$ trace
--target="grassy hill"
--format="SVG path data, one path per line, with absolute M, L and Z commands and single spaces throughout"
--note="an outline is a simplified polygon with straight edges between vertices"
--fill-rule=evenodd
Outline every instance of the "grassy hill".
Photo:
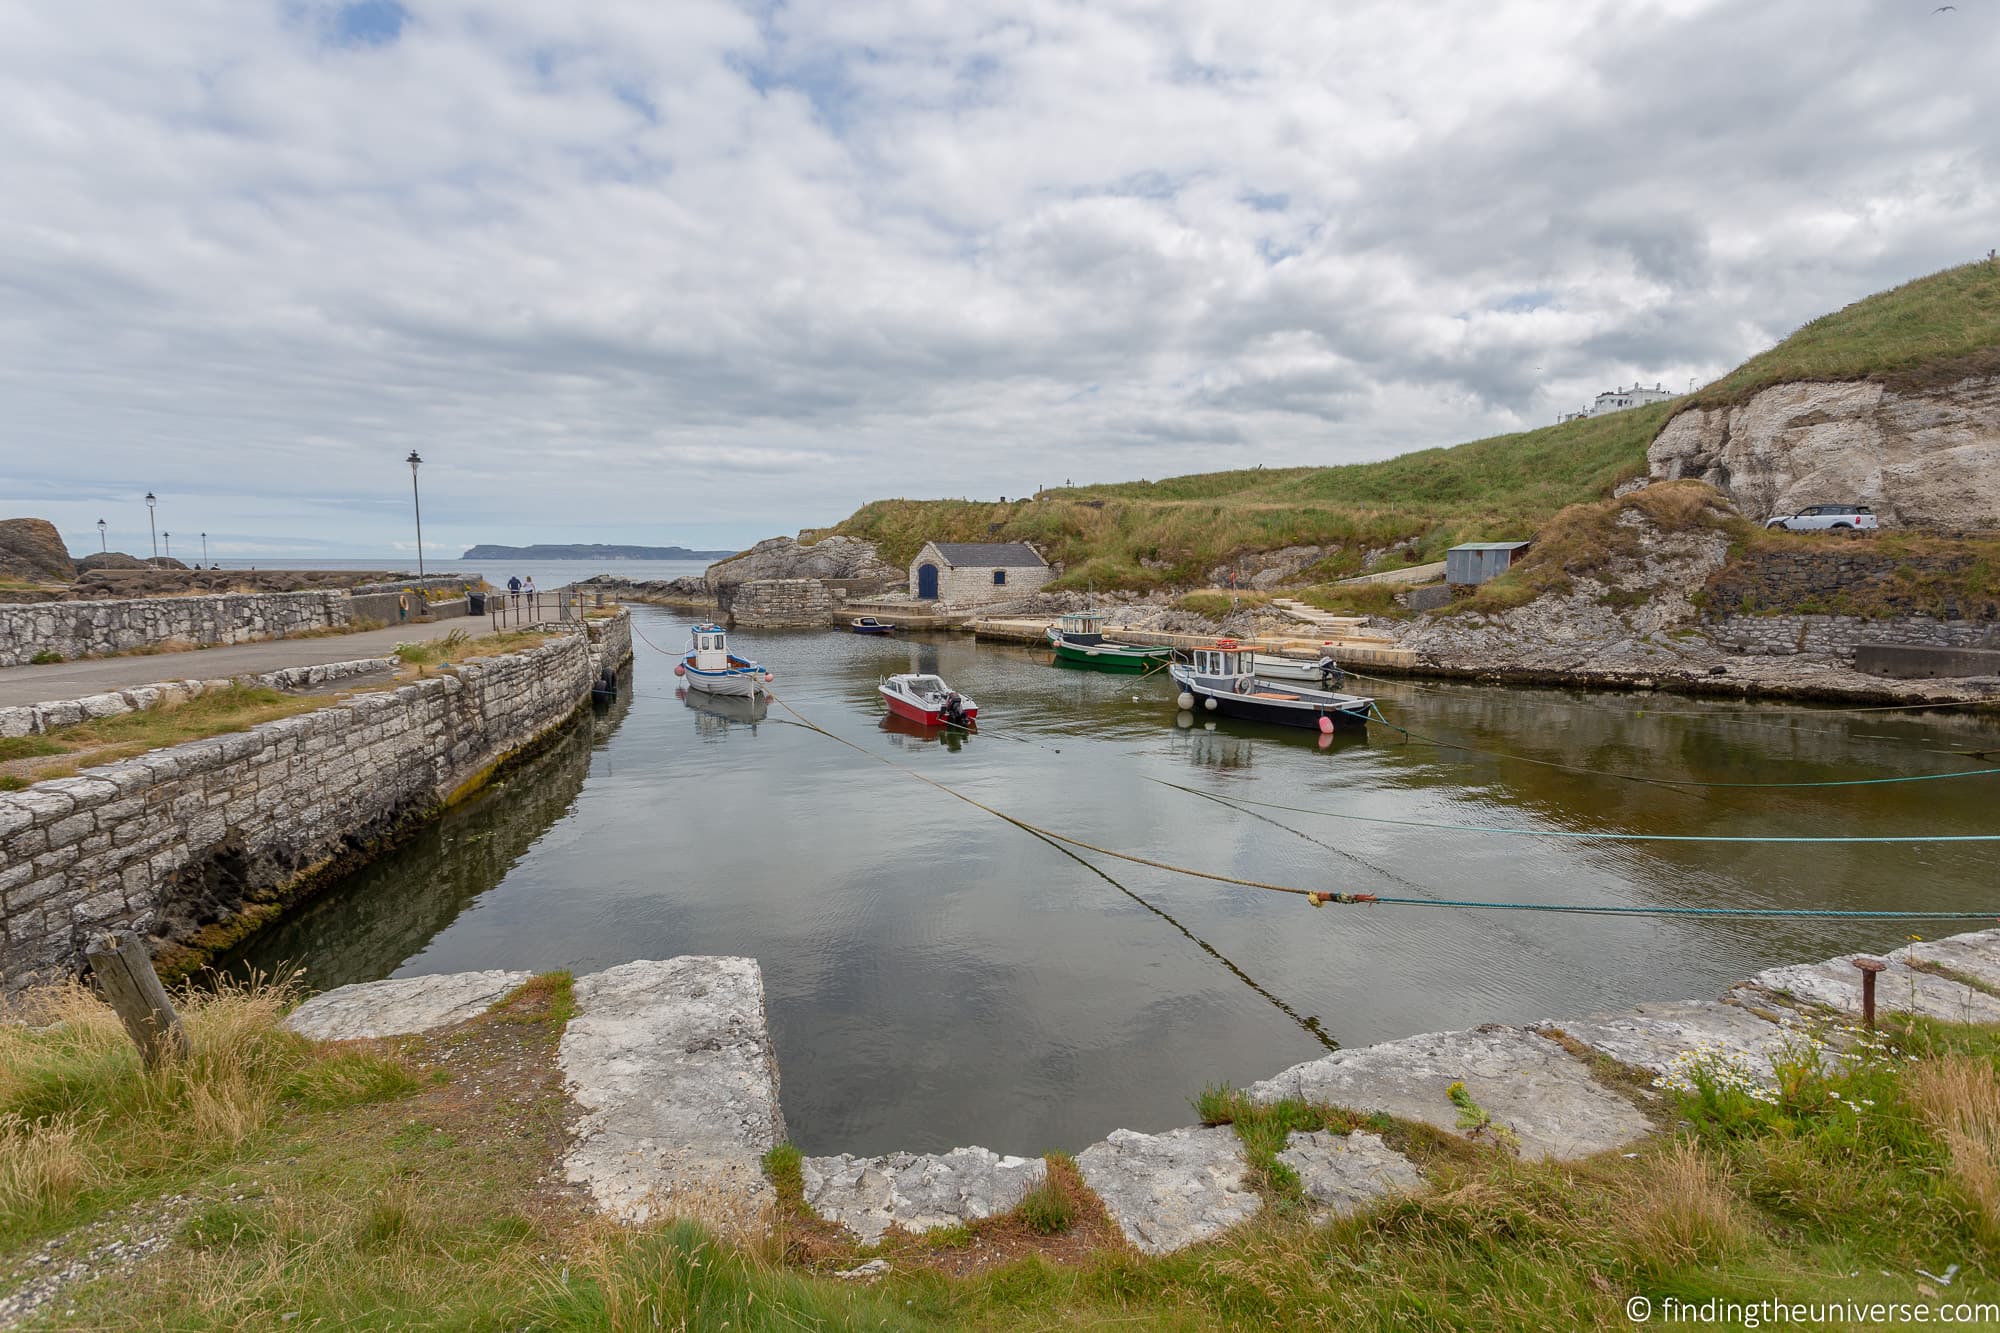
M 1795 381 L 1876 380 L 1902 390 L 1942 387 L 1970 375 L 2000 375 L 2000 262 L 1981 261 L 1938 272 L 1868 297 L 1809 322 L 1781 342 L 1679 402 L 1675 407 L 1733 405 L 1774 384 Z
M 1260 469 L 1190 475 L 1162 480 L 1057 489 L 1018 503 L 888 500 L 870 503 L 827 532 L 874 540 L 892 564 L 906 564 L 925 541 L 1029 540 L 1067 569 L 1059 587 L 1114 589 L 1204 584 L 1212 570 L 1245 553 L 1309 544 L 1341 548 L 1300 578 L 1310 584 L 1358 572 L 1367 549 L 1395 548 L 1384 567 L 1435 559 L 1457 541 L 1530 537 L 1566 506 L 1604 499 L 1619 481 L 1645 473 L 1647 445 L 1670 416 L 1688 406 L 1739 402 L 1770 384 L 1799 379 L 1879 379 L 1905 389 L 1952 382 L 1968 374 L 2000 374 L 2000 263 L 1981 262 L 1932 274 L 1820 318 L 1695 394 L 1667 404 L 1413 453 L 1376 463 L 1319 468 Z

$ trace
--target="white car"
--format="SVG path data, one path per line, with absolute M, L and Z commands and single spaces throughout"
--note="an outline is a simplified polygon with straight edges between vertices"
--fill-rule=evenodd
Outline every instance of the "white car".
M 1827 504 L 1806 507 L 1788 515 L 1776 515 L 1767 520 L 1767 528 L 1795 531 L 1872 531 L 1878 528 L 1877 518 L 1869 507 L 1855 504 Z

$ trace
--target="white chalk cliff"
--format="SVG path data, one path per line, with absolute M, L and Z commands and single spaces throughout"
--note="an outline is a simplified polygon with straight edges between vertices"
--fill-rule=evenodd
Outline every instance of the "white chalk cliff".
M 1671 419 L 1649 447 L 1649 463 L 1655 479 L 1698 478 L 1727 493 L 1747 516 L 1758 520 L 1816 503 L 1857 502 L 1874 507 L 1885 526 L 1972 529 L 2000 527 L 2000 377 L 1972 377 L 1942 388 L 1903 392 L 1872 382 L 1799 382 L 1776 385 L 1735 407 L 1687 410 Z

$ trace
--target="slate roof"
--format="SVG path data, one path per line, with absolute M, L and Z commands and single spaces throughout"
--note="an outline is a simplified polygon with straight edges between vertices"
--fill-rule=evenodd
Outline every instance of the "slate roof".
M 933 543 L 929 545 L 952 567 L 1019 567 L 1038 568 L 1046 567 L 1046 562 L 1026 543 Z

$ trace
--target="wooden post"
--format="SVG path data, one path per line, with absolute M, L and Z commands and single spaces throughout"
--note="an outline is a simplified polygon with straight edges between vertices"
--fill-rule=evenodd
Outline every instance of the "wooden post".
M 191 1052 L 188 1037 L 143 943 L 136 935 L 116 930 L 98 938 L 85 950 L 87 959 L 103 993 L 139 1049 L 147 1069 L 173 1058 L 184 1058 Z

